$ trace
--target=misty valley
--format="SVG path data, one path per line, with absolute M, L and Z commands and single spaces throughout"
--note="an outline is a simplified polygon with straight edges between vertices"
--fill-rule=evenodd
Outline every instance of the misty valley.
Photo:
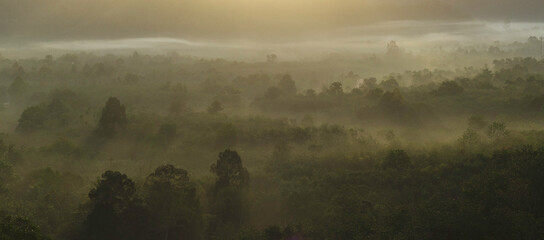
M 160 53 L 131 52 L 98 54 L 91 52 L 52 53 L 37 57 L 1 57 L 0 65 L 0 239 L 12 240 L 57 239 L 223 239 L 288 240 L 311 239 L 540 239 L 544 234 L 544 62 L 541 58 L 542 39 L 531 37 L 524 41 L 469 46 L 423 54 L 409 52 L 396 42 L 383 45 L 379 54 L 333 53 L 313 58 L 286 60 L 279 54 L 270 53 L 249 61 L 191 56 L 175 51 Z

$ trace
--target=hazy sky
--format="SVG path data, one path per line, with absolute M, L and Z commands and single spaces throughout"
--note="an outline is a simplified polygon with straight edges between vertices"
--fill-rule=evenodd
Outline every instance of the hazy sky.
M 382 36 L 418 37 L 422 36 L 440 38 L 441 34 L 456 34 L 462 37 L 468 34 L 482 35 L 495 31 L 492 27 L 473 22 L 489 22 L 502 24 L 507 21 L 529 23 L 534 25 L 544 21 L 544 0 L 342 0 L 0 0 L 0 47 L 13 46 L 23 46 L 36 43 L 46 43 L 50 46 L 68 45 L 68 41 L 72 42 L 93 40 L 97 41 L 142 38 L 175 39 L 185 44 L 197 44 L 202 42 L 249 41 L 255 42 L 282 43 L 313 41 L 317 42 L 336 37 L 356 41 Z
M 317 33 L 340 27 L 357 26 L 376 22 L 392 20 L 446 20 L 479 19 L 525 21 L 537 21 L 544 20 L 544 1 L 538 0 L 388 0 L 46 0 L 0 0 L 0 30 L 2 40 L 112 38 L 155 37 L 238 38 L 248 38 L 293 37 L 310 33 Z

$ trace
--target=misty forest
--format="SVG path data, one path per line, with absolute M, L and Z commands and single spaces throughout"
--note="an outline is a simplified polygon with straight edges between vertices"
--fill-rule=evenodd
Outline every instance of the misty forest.
M 543 51 L 544 19 L 537 14 L 544 6 L 540 1 L 464 1 L 419 0 L 408 3 L 391 0 L 382 1 L 324 0 L 314 5 L 309 2 L 228 0 L 214 6 L 213 1 L 112 1 L 50 1 L 0 1 L 0 205 L 0 240 L 205 240 L 496 239 L 541 239 L 544 235 L 544 68 Z

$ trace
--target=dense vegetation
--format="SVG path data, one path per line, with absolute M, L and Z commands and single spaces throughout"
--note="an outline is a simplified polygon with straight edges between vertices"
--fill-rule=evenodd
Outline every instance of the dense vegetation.
M 345 57 L 341 64 L 332 64 L 339 56 L 314 61 L 282 62 L 269 55 L 267 62 L 243 62 L 200 59 L 173 54 L 153 56 L 135 53 L 129 56 L 81 54 L 50 55 L 40 59 L 0 59 L 0 239 L 261 239 L 265 240 L 296 239 L 537 239 L 544 235 L 544 116 L 544 61 L 533 58 L 500 58 L 481 66 L 451 69 L 445 68 L 413 70 L 376 75 L 368 68 L 390 64 L 398 71 L 418 57 L 393 51 L 383 56 Z M 447 57 L 453 59 L 474 54 L 458 50 Z M 488 58 L 507 53 L 490 48 Z

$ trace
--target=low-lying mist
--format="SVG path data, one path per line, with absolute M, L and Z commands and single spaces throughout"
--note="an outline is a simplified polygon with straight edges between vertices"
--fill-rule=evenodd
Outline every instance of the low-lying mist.
M 31 56 L 38 54 L 57 54 L 84 51 L 91 51 L 101 54 L 115 53 L 120 54 L 131 54 L 135 51 L 152 54 L 163 54 L 175 51 L 183 55 L 210 58 L 222 58 L 232 60 L 257 61 L 263 60 L 263 55 L 273 53 L 281 56 L 283 60 L 296 60 L 322 57 L 332 53 L 357 54 L 381 54 L 386 51 L 385 47 L 388 42 L 395 41 L 407 53 L 434 57 L 443 52 L 452 52 L 460 48 L 486 48 L 493 46 L 508 49 L 513 42 L 524 42 L 528 36 L 544 36 L 544 24 L 536 22 L 512 22 L 507 20 L 500 22 L 478 21 L 397 21 L 338 28 L 334 30 L 290 38 L 285 37 L 265 39 L 243 39 L 229 38 L 217 40 L 202 38 L 192 38 L 154 37 L 109 39 L 59 40 L 40 42 L 30 42 L 17 46 L 5 45 L 1 52 L 6 57 Z
M 460 0 L 456 1 L 428 0 L 399 1 L 391 0 L 223 0 L 116 0 L 0 1 L 0 214 L 0 240 L 53 240 L 196 240 L 453 239 L 540 239 L 544 234 L 544 80 L 542 0 Z

